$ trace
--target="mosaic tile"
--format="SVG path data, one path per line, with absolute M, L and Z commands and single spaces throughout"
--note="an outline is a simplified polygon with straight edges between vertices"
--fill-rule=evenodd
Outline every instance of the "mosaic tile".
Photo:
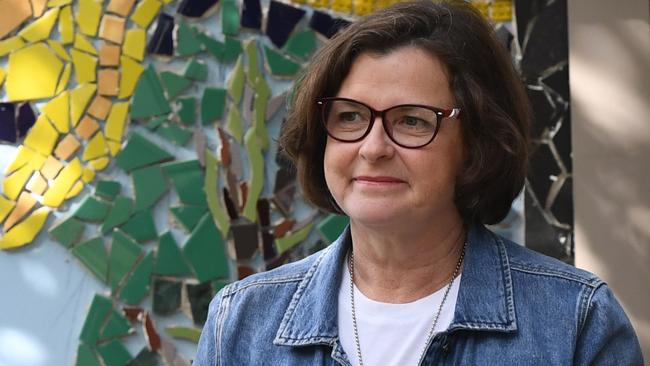
M 139 2 L 131 16 L 131 20 L 136 24 L 142 28 L 146 29 L 150 24 L 153 20 L 159 11 L 162 5 L 159 1 L 155 0 L 143 0 Z
M 122 314 L 132 323 L 138 322 L 143 320 L 144 313 L 144 309 L 140 307 L 132 306 L 123 306 L 122 309 Z
M 264 160 L 261 152 L 261 148 L 254 129 L 249 129 L 246 134 L 244 140 L 250 164 L 251 173 L 249 193 L 247 201 L 242 212 L 242 215 L 251 221 L 256 221 L 256 206 L 257 200 L 261 192 L 263 186 L 264 172 Z
M 55 179 L 55 178 L 61 170 L 63 168 L 63 164 L 57 159 L 51 156 L 48 156 L 45 161 L 41 169 L 41 173 L 48 179 Z
M 352 10 L 352 0 L 332 0 L 330 9 L 336 12 L 346 13 L 350 13 Z M 360 8 L 364 5 L 363 0 L 355 0 L 355 10 Z M 372 10 L 372 2 L 369 2 L 370 8 Z M 364 13 L 368 13 L 367 9 Z
M 97 87 L 95 84 L 90 83 L 88 84 L 80 85 L 78 86 L 70 92 L 70 100 L 71 118 L 71 122 L 72 126 L 76 126 L 91 99 L 94 95 Z
M 135 212 L 151 208 L 166 192 L 167 188 L 162 170 L 159 166 L 151 166 L 132 171 L 133 186 L 135 195 Z
M 245 265 L 238 265 L 237 267 L 238 279 L 241 280 L 257 272 L 252 267 Z
M 199 33 L 197 37 L 203 45 L 206 51 L 212 55 L 218 60 L 222 60 L 224 55 L 225 49 L 225 43 L 219 41 L 211 37 L 204 33 Z
M 242 142 L 242 134 L 241 117 L 238 110 L 235 106 L 231 105 L 228 114 L 225 127 L 229 134 L 232 135 L 237 142 L 240 143 Z
M 133 331 L 130 326 L 127 319 L 122 316 L 117 310 L 113 310 L 109 316 L 101 332 L 100 338 L 104 340 L 127 336 Z M 113 264 L 111 262 L 111 267 Z
M 76 257 L 100 280 L 105 283 L 107 282 L 108 270 L 108 254 L 101 238 L 97 237 L 89 240 L 83 243 L 79 244 L 72 248 L 71 253 Z
M 35 123 L 37 119 L 35 114 L 29 102 L 26 102 L 19 105 L 17 112 L 16 121 L 18 132 L 18 137 L 22 137 L 25 136 Z
M 107 98 L 100 95 L 96 95 L 87 110 L 88 114 L 100 120 L 105 120 L 111 108 L 112 104 L 111 99 Z
M 104 43 L 99 50 L 99 66 L 118 66 L 120 63 L 120 47 L 109 43 Z
M 70 53 L 72 57 L 73 63 L 75 70 L 75 76 L 77 83 L 81 84 L 84 83 L 93 82 L 96 80 L 96 76 L 97 58 L 94 57 L 84 52 L 79 51 L 75 49 L 71 49 Z
M 218 162 L 216 157 L 210 150 L 205 150 L 206 166 L 206 172 L 204 190 L 206 194 L 206 201 L 212 217 L 216 223 L 221 233 L 225 236 L 228 234 L 230 227 L 230 221 L 220 202 L 218 192 L 218 170 L 217 172 Z
M 224 246 L 221 235 L 215 226 L 211 215 L 207 214 L 201 220 L 184 245 L 183 250 L 185 257 L 192 266 L 199 282 L 203 282 L 218 278 L 227 278 L 229 274 L 228 260 L 224 250 Z
M 132 359 L 132 355 L 130 354 L 128 350 L 121 342 L 116 340 L 103 344 L 99 345 L 97 349 L 103 360 L 106 366 L 123 366 L 127 364 Z
M 82 171 L 82 167 L 79 159 L 75 158 L 68 165 L 64 167 L 60 174 L 56 178 L 49 188 L 45 193 L 43 197 L 43 204 L 52 207 L 59 207 L 63 202 L 66 196 L 77 180 L 81 177 Z
M 227 87 L 228 94 L 233 101 L 237 105 L 241 101 L 245 80 L 245 75 L 244 71 L 243 58 L 239 57 L 233 69 L 229 75 L 226 83 Z
M 15 37 L 10 37 L 4 40 L 0 40 L 0 57 L 2 57 L 17 49 L 22 48 L 26 44 L 24 40 L 18 36 L 13 36 Z
M 75 366 L 101 366 L 95 353 L 92 347 L 86 344 L 81 343 L 77 350 L 76 361 Z
M 202 206 L 206 206 L 206 197 L 203 189 L 197 189 L 197 187 L 202 187 L 204 182 L 204 176 L 202 168 L 197 160 L 191 160 L 175 163 L 166 164 L 163 168 L 165 173 L 172 182 L 175 188 L 181 202 L 187 205 Z
M 225 36 L 224 49 L 222 60 L 222 62 L 227 63 L 235 62 L 243 50 L 242 43 L 239 39 L 229 36 Z
M 191 270 L 186 262 L 180 249 L 171 233 L 168 231 L 163 234 L 159 239 L 159 243 L 156 258 L 154 273 L 158 275 L 169 276 L 182 276 L 191 275 Z
M 10 101 L 39 99 L 51 97 L 54 95 L 58 81 L 64 66 L 62 61 L 43 43 L 38 43 L 24 47 L 11 53 L 8 63 L 7 76 L 5 83 L 6 98 Z
M 147 45 L 147 52 L 152 55 L 173 56 L 174 52 L 173 32 L 174 30 L 174 18 L 164 12 L 159 15 L 155 32 L 151 36 Z
M 69 134 L 64 137 L 64 139 L 60 141 L 54 151 L 54 155 L 59 159 L 66 160 L 75 154 L 78 149 L 79 149 L 80 145 L 79 141 L 71 134 Z
M 237 35 L 239 28 L 240 21 L 239 12 L 239 8 L 237 4 L 236 0 L 221 0 L 221 17 L 222 33 L 225 35 Z
M 227 167 L 230 165 L 231 159 L 230 143 L 227 137 L 222 128 L 218 127 L 217 128 L 219 139 L 220 146 L 218 150 L 219 152 L 220 163 L 224 166 Z
M 153 321 L 149 313 L 145 311 L 143 318 L 143 332 L 149 348 L 153 351 L 159 351 L 162 345 L 162 341 L 159 335 L 154 326 Z
M 184 76 L 189 79 L 199 81 L 207 81 L 208 71 L 207 65 L 203 62 L 195 59 L 190 59 L 186 65 L 184 73 Z
M 106 168 L 110 162 L 110 159 L 107 157 L 101 157 L 96 159 L 89 161 L 89 164 L 93 171 L 100 171 Z
M 201 100 L 201 120 L 204 125 L 212 123 L 222 118 L 223 116 L 225 104 L 226 89 L 206 87 Z
M 100 337 L 101 328 L 112 308 L 112 303 L 111 299 L 96 294 L 93 298 L 85 319 L 79 338 L 82 341 L 88 344 L 96 344 Z
M 16 120 L 15 105 L 12 103 L 0 103 L 0 140 L 5 141 L 12 143 L 16 143 L 17 135 Z
M 99 33 L 100 38 L 110 41 L 117 44 L 121 44 L 124 39 L 126 20 L 120 17 L 109 15 L 104 15 L 102 18 Z
M 90 40 L 88 40 L 85 36 L 80 33 L 76 33 L 75 35 L 73 47 L 79 51 L 83 51 L 92 55 L 98 55 L 98 53 L 95 47 Z
M 288 78 L 293 77 L 300 69 L 300 65 L 283 56 L 282 54 L 264 45 L 265 57 L 265 64 L 270 74 L 277 76 Z
M 0 196 L 0 223 L 4 222 L 3 221 L 15 206 L 15 202 L 12 201 L 5 198 L 1 195 Z
M 76 134 L 85 140 L 89 141 L 95 133 L 99 130 L 100 126 L 97 121 L 92 118 L 88 116 L 84 116 L 81 121 L 77 126 L 75 130 Z
M 153 264 L 153 253 L 150 252 L 140 261 L 127 281 L 121 290 L 119 295 L 119 299 L 130 305 L 136 305 L 142 301 L 149 291 L 150 285 L 150 280 Z
M 286 235 L 280 238 L 276 238 L 275 242 L 277 253 L 281 255 L 281 254 L 297 245 L 299 243 L 306 239 L 311 231 L 313 224 L 309 224 L 304 227 L 296 231 Z
M 84 224 L 80 221 L 73 217 L 69 217 L 59 221 L 52 225 L 52 226 L 49 230 L 49 235 L 65 247 L 69 248 L 76 244 L 81 237 L 84 230 Z
M 32 22 L 23 28 L 18 34 L 19 35 L 28 42 L 33 43 L 43 40 L 49 37 L 50 34 L 58 17 L 59 12 L 59 8 L 55 8 L 50 10 L 42 16 Z
M 106 121 L 105 130 L 106 137 L 115 141 L 122 141 L 124 134 L 128 116 L 129 106 L 129 102 L 124 102 L 120 103 L 113 104 L 113 105 Z
M 84 187 L 84 183 L 81 181 L 76 181 L 72 187 L 65 196 L 65 200 L 75 197 L 82 191 Z
M 282 48 L 296 25 L 302 18 L 305 14 L 305 10 L 277 1 L 271 0 L 269 7 L 267 18 L 266 34 L 270 39 L 278 48 Z
M 350 22 L 340 18 L 334 18 L 330 15 L 326 13 L 321 11 L 315 10 L 312 14 L 309 24 L 310 28 L 327 38 L 330 38 L 340 30 L 350 24 Z
M 153 304 L 152 308 L 154 313 L 160 315 L 170 315 L 175 313 L 180 308 L 181 302 L 181 296 L 182 282 L 172 281 L 160 278 L 154 278 L 153 283 Z
M 205 207 L 187 206 L 179 206 L 170 208 L 170 211 L 173 215 L 181 224 L 188 232 L 191 232 L 201 219 L 207 211 Z
M 288 40 L 283 49 L 284 51 L 293 56 L 302 60 L 307 60 L 316 48 L 316 39 L 315 35 L 313 31 L 309 29 L 302 31 L 298 32 L 294 32 Z
M 31 0 L 32 7 L 33 11 L 33 15 L 34 17 L 38 17 L 42 16 L 46 8 L 47 2 L 47 0 Z
M 96 36 L 102 11 L 102 3 L 95 0 L 78 0 L 77 7 L 77 11 L 75 15 L 75 20 L 77 24 L 79 31 L 88 36 Z
M 177 145 L 182 146 L 186 144 L 191 139 L 193 134 L 191 130 L 183 128 L 175 124 L 166 124 L 157 129 L 157 133 L 164 138 L 169 141 Z
M 59 80 L 59 82 L 56 88 L 55 94 L 59 94 L 63 92 L 68 86 L 72 72 L 72 67 L 73 67 L 72 63 L 66 63 L 63 70 L 62 74 Z
M 265 114 L 265 119 L 270 120 L 285 103 L 287 99 L 287 92 L 283 93 L 275 96 L 269 100 L 267 106 Z M 283 109 L 283 112 L 286 113 L 286 109 Z
M 241 17 L 241 26 L 245 28 L 254 29 L 260 30 L 262 22 L 262 10 L 260 0 L 243 0 L 242 12 Z
M 145 70 L 143 66 L 139 63 L 135 61 L 128 57 L 123 56 L 120 58 L 121 70 L 121 76 L 120 81 L 118 98 L 122 99 L 131 97 L 136 89 L 136 84 L 137 86 L 141 75 Z
M 87 167 L 83 168 L 81 180 L 85 183 L 90 183 L 94 178 L 96 174 L 95 170 L 94 170 L 90 168 Z
M 47 2 L 47 6 L 50 7 L 56 7 L 65 5 L 69 5 L 73 0 L 50 0 Z
M 188 299 L 190 304 L 190 308 L 194 324 L 203 325 L 207 319 L 207 316 L 210 302 L 213 296 L 212 287 L 210 282 L 199 284 L 185 284 Z
M 100 230 L 103 235 L 105 235 L 109 232 L 113 230 L 113 228 L 117 227 L 127 222 L 131 215 L 133 211 L 133 203 L 132 199 L 127 197 L 121 196 L 117 196 L 114 200 L 114 202 L 106 218 L 102 223 Z
M 71 6 L 66 6 L 61 8 L 59 16 L 58 29 L 60 35 L 60 39 L 63 44 L 68 44 L 73 42 L 74 36 L 74 26 L 72 13 Z
M 54 50 L 58 57 L 66 61 L 71 61 L 71 59 L 69 55 L 64 47 L 62 43 L 57 40 L 48 39 L 47 43 L 53 51 Z
M 176 54 L 180 56 L 186 56 L 193 55 L 200 52 L 202 49 L 202 44 L 198 37 L 198 33 L 196 29 L 190 26 L 185 22 L 181 22 L 178 27 L 177 33 L 176 44 Z
M 125 146 L 116 158 L 116 162 L 119 167 L 128 172 L 138 168 L 175 159 L 174 156 L 154 144 L 138 133 L 132 133 L 129 138 Z
M 121 188 L 121 184 L 115 181 L 101 180 L 96 183 L 95 189 L 95 194 L 100 197 L 107 200 L 113 201 L 120 192 Z
M 110 0 L 106 9 L 107 12 L 113 13 L 119 15 L 123 17 L 127 17 L 133 7 L 135 0 Z
M 205 133 L 204 134 L 203 129 L 194 129 L 194 144 L 196 154 L 202 167 L 205 167 L 205 156 L 204 152 L 206 148 L 207 144 Z
M 250 84 L 254 85 L 255 80 L 261 77 L 258 59 L 258 54 L 256 42 L 255 40 L 249 40 L 244 43 L 243 48 L 248 60 L 247 69 L 247 79 Z M 246 101 L 246 99 L 243 100 Z
M 14 172 L 20 168 L 26 165 L 33 170 L 40 170 L 46 159 L 41 155 L 26 147 L 22 145 L 19 145 L 17 151 L 17 153 L 14 159 L 9 166 L 5 169 L 4 175 L 8 175 Z M 5 188 L 5 194 L 6 192 L 6 186 Z
M 51 154 L 57 141 L 59 134 L 49 121 L 46 116 L 42 114 L 38 119 L 27 135 L 24 141 L 24 145 L 31 148 L 35 151 L 40 153 L 46 156 Z
M 111 96 L 116 96 L 119 91 L 119 71 L 114 69 L 105 68 L 98 71 L 98 92 L 100 95 Z
M 31 209 L 36 205 L 37 201 L 30 193 L 23 191 L 19 196 L 14 208 L 4 222 L 3 231 L 8 232 L 17 223 L 28 214 Z
M 32 9 L 28 1 L 20 0 L 6 0 L 1 3 L 3 10 L 0 14 L 0 38 L 3 38 L 23 23 L 27 19 L 32 16 Z
M 182 15 L 192 18 L 200 18 L 212 12 L 212 11 L 218 4 L 218 0 L 182 0 L 178 7 L 177 12 Z
M 129 366 L 158 366 L 159 362 L 158 353 L 151 351 L 145 347 L 136 355 L 137 356 L 126 365 Z
M 166 333 L 172 337 L 178 339 L 182 339 L 190 341 L 196 343 L 198 343 L 200 337 L 201 329 L 197 328 L 193 328 L 182 326 L 169 326 L 165 328 Z
M 196 118 L 195 114 L 196 108 L 196 102 L 195 98 L 191 97 L 187 97 L 185 98 L 179 98 L 177 101 L 179 108 L 177 113 L 179 117 L 180 121 L 187 125 L 194 124 Z
M 5 233 L 3 237 L 0 237 L 0 249 L 12 249 L 31 243 L 44 225 L 50 211 L 47 207 L 41 207 L 33 212 L 32 214 L 20 223 L 16 225 L 9 231 Z
M 70 124 L 69 101 L 69 92 L 65 92 L 52 99 L 41 108 L 42 112 L 49 118 L 58 132 L 63 133 L 68 133 Z
M 124 234 L 119 230 L 113 231 L 109 261 L 110 265 L 108 281 L 113 291 L 117 289 L 124 278 L 131 270 L 138 260 L 142 255 L 142 251 L 139 245 Z
M 126 33 L 124 41 L 122 46 L 122 50 L 124 54 L 134 59 L 139 61 L 143 61 L 146 44 L 146 32 L 144 29 L 134 28 L 133 29 L 129 29 Z
M 251 259 L 256 252 L 259 244 L 258 233 L 258 225 L 255 223 L 238 223 L 231 226 L 234 244 L 234 252 L 236 260 L 244 260 Z
M 137 212 L 120 228 L 126 233 L 140 243 L 157 238 L 157 232 L 151 211 L 145 210 L 143 211 Z
M 100 157 L 105 156 L 109 153 L 104 134 L 100 131 L 94 135 L 88 143 L 85 148 L 82 156 L 82 160 L 87 161 Z
M 39 172 L 35 172 L 32 176 L 28 182 L 26 186 L 27 190 L 37 195 L 42 195 L 44 191 L 48 188 L 48 183 L 42 176 Z
M 317 224 L 317 228 L 323 238 L 329 243 L 334 242 L 343 231 L 349 222 L 348 216 L 331 214 Z
M 168 102 L 165 97 L 163 89 L 153 66 L 151 64 L 142 74 L 136 87 L 132 103 L 131 118 L 135 119 L 155 116 L 170 113 L 171 109 Z
M 187 89 L 193 82 L 183 76 L 177 74 L 170 71 L 164 71 L 160 73 L 160 78 L 165 88 L 170 99 L 173 99 Z
M 108 140 L 107 143 L 112 157 L 116 157 L 117 155 L 121 150 L 121 142 L 119 142 Z
M 101 200 L 99 200 L 92 196 L 86 196 L 81 202 L 74 214 L 75 217 L 83 221 L 98 222 L 103 220 L 108 214 L 110 210 L 111 205 Z
M 16 200 L 18 196 L 27 182 L 31 176 L 33 171 L 32 167 L 28 165 L 23 166 L 9 176 L 4 178 L 3 183 L 3 192 L 5 196 L 12 200 Z
M 292 229 L 296 222 L 295 220 L 287 219 L 283 219 L 282 221 L 275 226 L 273 234 L 274 237 L 281 237 L 285 236 L 286 233 Z
M 2 84 L 3 84 L 6 77 L 6 71 L 3 70 L 5 69 L 0 68 L 0 86 L 2 86 Z

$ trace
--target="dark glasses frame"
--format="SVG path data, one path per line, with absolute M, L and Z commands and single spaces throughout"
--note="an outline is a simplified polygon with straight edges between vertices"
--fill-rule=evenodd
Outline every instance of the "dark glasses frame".
M 415 149 L 423 147 L 432 142 L 438 133 L 443 118 L 458 118 L 461 110 L 459 108 L 445 109 L 432 106 L 417 104 L 402 104 L 393 106 L 383 110 L 376 110 L 370 106 L 362 102 L 350 98 L 328 97 L 317 98 L 316 102 L 320 109 L 320 116 L 321 122 L 327 133 L 330 137 L 338 141 L 351 143 L 363 140 L 371 131 L 377 116 L 380 116 L 384 130 L 392 142 L 401 147 L 411 149 Z M 430 139 L 425 143 L 415 146 L 408 146 L 400 143 L 394 139 L 392 131 L 388 126 L 385 117 L 387 112 L 400 107 L 420 107 L 434 112 L 437 118 L 435 130 Z M 356 103 L 365 107 L 371 112 L 370 117 L 370 121 L 366 131 L 358 138 L 350 140 L 338 138 L 332 135 L 327 128 L 327 118 L 326 114 L 328 102 L 341 101 Z

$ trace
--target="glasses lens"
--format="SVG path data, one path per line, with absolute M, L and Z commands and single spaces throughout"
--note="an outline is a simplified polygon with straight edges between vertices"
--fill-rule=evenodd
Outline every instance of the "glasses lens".
M 386 119 L 385 124 L 390 130 L 390 134 L 397 143 L 405 146 L 412 147 L 421 146 L 430 142 L 437 130 L 438 116 L 434 111 L 426 108 L 414 106 L 399 106 L 386 111 Z
M 326 103 L 325 116 L 325 122 L 328 133 L 337 139 L 345 141 L 353 141 L 362 137 L 365 133 L 370 123 L 371 115 L 371 111 L 363 105 L 352 101 L 342 100 L 333 100 Z

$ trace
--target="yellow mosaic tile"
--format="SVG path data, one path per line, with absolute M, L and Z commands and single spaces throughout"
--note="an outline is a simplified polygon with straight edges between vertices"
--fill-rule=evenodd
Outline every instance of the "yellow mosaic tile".
M 82 174 L 82 166 L 78 158 L 74 158 L 71 163 L 66 166 L 54 181 L 49 189 L 45 193 L 43 197 L 43 204 L 50 207 L 59 207 L 63 202 L 67 194 Z
M 44 12 L 46 8 L 47 2 L 47 0 L 31 0 L 32 7 L 33 11 L 33 17 L 37 18 L 43 15 Z
M 117 44 L 121 44 L 124 39 L 124 34 L 126 22 L 124 18 L 119 17 L 111 15 L 105 15 L 102 19 L 99 33 L 101 38 L 112 42 Z
M 133 7 L 135 0 L 110 0 L 109 4 L 107 8 L 107 12 L 114 13 L 119 15 L 123 17 L 127 16 Z
M 88 161 L 107 155 L 109 152 L 103 132 L 97 132 L 92 138 L 86 146 L 83 153 L 82 158 L 83 161 Z
M 24 141 L 24 145 L 46 156 L 50 155 L 57 141 L 59 134 L 49 121 L 47 117 L 42 113 L 38 118 L 33 127 L 29 131 Z
M 28 164 L 32 170 L 40 170 L 45 161 L 45 157 L 37 153 L 31 149 L 22 145 L 20 145 L 17 150 L 17 154 L 12 162 L 5 170 L 5 175 L 8 175 L 22 167 Z
M 66 88 L 70 79 L 71 74 L 72 70 L 72 63 L 66 63 L 58 85 L 56 89 L 56 90 L 55 94 L 59 94 L 63 92 Z
M 81 178 L 82 182 L 87 183 L 91 182 L 94 178 L 96 174 L 94 169 L 88 168 L 83 168 L 82 176 Z
M 78 50 L 84 51 L 93 55 L 98 55 L 97 51 L 93 45 L 85 36 L 78 32 L 75 36 L 73 47 L 77 49 Z
M 34 43 L 48 38 L 53 28 L 58 16 L 59 12 L 59 8 L 55 8 L 50 10 L 42 16 L 38 18 L 25 27 L 17 34 L 30 43 Z
M 60 41 L 56 40 L 48 39 L 50 40 L 47 40 L 48 45 L 51 47 L 60 58 L 66 61 L 71 61 L 71 59 L 69 55 L 63 46 L 63 45 Z
M 47 4 L 48 7 L 57 7 L 70 4 L 73 1 L 71 0 L 49 0 Z
M 62 160 L 66 160 L 72 156 L 80 147 L 80 142 L 71 134 L 67 134 L 64 139 L 60 141 L 54 151 L 54 155 L 58 158 Z
M 0 195 L 0 223 L 2 223 L 9 213 L 14 208 L 15 204 L 14 202 L 9 200 L 5 198 Z
M 122 99 L 130 97 L 132 95 L 137 84 L 138 79 L 144 70 L 144 67 L 139 63 L 128 57 L 122 56 L 121 59 L 121 71 L 122 71 L 119 88 L 118 98 Z
M 69 99 L 69 93 L 67 91 L 52 99 L 42 107 L 42 111 L 49 119 L 60 133 L 68 133 L 70 124 Z
M 45 223 L 50 211 L 47 207 L 41 207 L 33 212 L 29 217 L 9 231 L 2 237 L 0 237 L 0 249 L 6 250 L 20 247 L 25 245 L 31 243 L 42 228 Z
M 350 13 L 352 10 L 352 0 L 332 0 L 331 9 L 334 11 L 345 13 Z M 358 1 L 359 0 L 355 1 L 355 12 L 357 5 Z M 372 7 L 372 2 L 371 5 Z
M 32 11 L 30 3 L 24 0 L 0 0 L 0 6 L 3 10 L 0 14 L 0 39 L 4 37 L 15 29 L 24 21 L 32 15 Z
M 63 164 L 59 160 L 52 156 L 48 156 L 43 166 L 40 171 L 42 175 L 46 178 L 50 180 L 55 179 L 58 174 L 63 168 Z
M 67 6 L 60 9 L 59 22 L 58 27 L 60 35 L 61 42 L 66 45 L 72 43 L 74 39 L 74 25 L 71 7 Z
M 73 197 L 77 196 L 83 189 L 84 187 L 84 183 L 81 181 L 77 181 L 70 190 L 65 197 L 66 200 Z
M 96 76 L 97 58 L 94 57 L 84 52 L 79 51 L 73 48 L 70 53 L 71 53 L 75 70 L 75 76 L 78 84 L 92 82 L 96 81 Z
M 0 57 L 4 56 L 8 54 L 13 51 L 22 47 L 26 44 L 19 36 L 14 36 L 0 41 Z
M 111 108 L 112 103 L 111 100 L 100 95 L 96 95 L 88 109 L 88 114 L 100 120 L 105 120 Z
M 110 159 L 107 157 L 104 157 L 96 159 L 90 161 L 89 164 L 95 171 L 100 171 L 104 169 L 109 165 Z
M 23 188 L 33 173 L 33 169 L 29 165 L 25 165 L 19 169 L 9 176 L 5 177 L 3 181 L 3 192 L 6 197 L 10 199 L 15 201 L 18 197 Z
M 78 6 L 75 18 L 79 31 L 88 36 L 96 36 L 102 12 L 102 0 L 78 0 L 77 6 Z
M 88 116 L 84 116 L 81 121 L 76 128 L 76 133 L 85 140 L 90 140 L 93 135 L 100 127 L 98 123 L 92 118 Z
M 47 181 L 43 177 L 39 172 L 34 172 L 32 176 L 29 180 L 26 186 L 27 190 L 33 193 L 38 195 L 42 195 L 45 190 L 47 189 L 48 185 Z
M 119 152 L 121 149 L 121 142 L 111 141 L 113 140 L 107 140 L 107 142 L 111 155 L 111 156 L 115 157 Z
M 329 0 L 307 0 L 307 5 L 317 8 L 327 8 L 329 5 Z
M 6 76 L 6 72 L 1 68 L 0 69 L 0 85 L 1 87 L 4 81 Z
M 105 133 L 107 138 L 115 141 L 122 141 L 123 136 L 128 115 L 129 107 L 128 101 L 123 103 L 118 103 L 114 104 L 106 121 L 105 129 Z
M 367 15 L 374 11 L 374 0 L 354 0 L 354 12 L 356 15 L 363 16 Z M 335 2 L 338 0 L 334 0 Z
M 142 28 L 147 28 L 155 17 L 160 9 L 162 5 L 158 0 L 143 0 L 138 3 L 136 8 L 131 17 L 131 20 L 136 24 Z
M 95 93 L 97 86 L 93 83 L 89 84 L 81 85 L 71 91 L 70 96 L 71 120 L 71 125 L 76 126 L 79 120 L 83 114 L 88 104 Z
M 100 95 L 111 96 L 117 96 L 119 89 L 119 71 L 114 69 L 101 69 L 98 73 L 98 92 Z
M 512 20 L 513 11 L 512 4 L 511 0 L 497 0 L 492 3 L 490 9 L 490 17 L 493 21 L 498 22 L 506 22 Z
M 104 43 L 100 49 L 99 58 L 99 62 L 100 66 L 119 66 L 120 50 L 120 46 Z
M 9 101 L 31 100 L 52 97 L 55 93 L 58 81 L 64 66 L 63 63 L 45 43 L 36 43 L 13 52 L 9 57 L 8 68 L 8 74 L 5 86 L 6 90 L 6 94 Z
M 36 205 L 37 201 L 30 193 L 23 191 L 20 195 L 18 199 L 14 208 L 11 213 L 4 222 L 3 229 L 6 233 L 8 231 L 26 215 Z
M 144 57 L 145 50 L 146 44 L 146 30 L 138 28 L 132 28 L 134 29 L 129 29 L 126 33 L 124 42 L 122 46 L 124 55 L 129 56 L 139 61 L 143 61 Z

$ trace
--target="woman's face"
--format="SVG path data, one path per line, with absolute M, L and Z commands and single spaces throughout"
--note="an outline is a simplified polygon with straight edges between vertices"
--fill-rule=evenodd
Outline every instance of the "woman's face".
M 324 168 L 327 185 L 338 205 L 354 222 L 368 226 L 405 225 L 420 224 L 431 225 L 458 218 L 458 212 L 454 203 L 454 187 L 463 158 L 460 120 L 445 118 L 434 140 L 426 146 L 416 149 L 409 149 L 398 146 L 390 140 L 383 128 L 380 117 L 376 117 L 372 130 L 363 140 L 352 143 L 341 142 L 328 137 L 325 150 Z M 443 66 L 438 59 L 415 47 L 403 47 L 384 55 L 361 53 L 353 63 L 349 73 L 336 96 L 357 100 L 377 110 L 383 110 L 399 104 L 418 104 L 447 109 L 456 107 L 454 98 L 449 88 L 449 81 Z

